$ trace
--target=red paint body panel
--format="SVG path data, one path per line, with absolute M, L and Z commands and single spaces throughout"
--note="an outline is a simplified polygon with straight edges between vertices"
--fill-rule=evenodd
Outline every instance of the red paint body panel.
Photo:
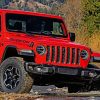
M 93 52 L 92 55 L 92 57 L 100 57 L 100 53 Z
M 21 11 L 15 10 L 17 11 L 9 10 L 0 10 L 0 12 L 2 19 L 2 31 L 0 33 L 1 34 L 0 41 L 0 60 L 3 58 L 3 55 L 6 47 L 9 46 L 14 46 L 19 50 L 25 49 L 26 50 L 33 50 L 35 54 L 35 63 L 40 64 L 46 64 L 54 66 L 64 67 L 81 68 L 87 68 L 88 63 L 90 62 L 91 56 L 97 56 L 99 56 L 100 58 L 100 53 L 92 53 L 92 55 L 91 55 L 91 51 L 90 48 L 87 47 L 76 43 L 72 43 L 70 40 L 68 33 L 64 23 L 62 17 L 48 14 L 38 13 L 29 12 Z M 6 20 L 5 15 L 6 13 L 19 14 L 35 16 L 45 17 L 58 19 L 62 21 L 63 23 L 63 25 L 62 25 L 66 34 L 68 35 L 68 37 L 64 38 L 60 37 L 59 38 L 55 38 L 50 36 L 38 35 L 31 36 L 23 33 L 15 32 L 11 32 L 7 31 L 6 26 Z M 46 47 L 46 53 L 43 55 L 39 55 L 36 50 L 36 48 L 38 45 L 42 45 Z M 89 55 L 87 60 L 83 60 L 80 56 L 80 54 L 82 50 L 87 50 L 87 51 Z M 57 58 L 58 52 L 57 54 L 58 48 L 60 48 L 59 59 L 61 61 L 57 62 Z M 50 57 L 49 61 L 46 61 L 46 58 L 48 53 L 50 53 Z M 33 48 L 31 47 L 29 47 L 29 45 L 32 41 L 34 44 Z M 55 48 L 55 50 L 54 59 L 53 56 L 52 48 Z M 71 60 L 67 63 L 66 64 L 68 58 Z M 68 49 L 70 53 L 70 56 L 68 56 Z M 50 49 L 50 52 L 49 49 L 47 51 L 47 47 L 51 48 Z M 75 53 L 75 54 L 73 53 L 74 51 Z M 73 55 L 74 57 L 74 58 L 72 57 Z M 3 45 L 1 45 L 2 44 L 3 42 Z M 51 60 L 53 59 L 54 61 Z M 63 59 L 64 61 L 61 60 Z M 64 52 L 64 56 L 63 54 Z

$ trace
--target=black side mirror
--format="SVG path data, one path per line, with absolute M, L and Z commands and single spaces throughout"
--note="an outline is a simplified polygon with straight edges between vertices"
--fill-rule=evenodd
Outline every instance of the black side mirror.
M 71 41 L 74 42 L 75 40 L 75 33 L 69 32 L 69 36 Z

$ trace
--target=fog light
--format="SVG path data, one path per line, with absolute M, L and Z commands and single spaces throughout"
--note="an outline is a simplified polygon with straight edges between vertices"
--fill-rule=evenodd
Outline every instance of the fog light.
M 54 71 L 55 70 L 49 67 L 35 67 L 34 70 L 39 73 L 53 73 Z
M 42 72 L 42 68 L 38 67 L 37 67 L 34 69 L 38 72 Z

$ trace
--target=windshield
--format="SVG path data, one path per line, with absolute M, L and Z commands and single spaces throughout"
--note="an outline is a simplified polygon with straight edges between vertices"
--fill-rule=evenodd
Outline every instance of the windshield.
M 61 36 L 65 37 L 65 35 L 62 25 L 63 27 L 63 22 L 60 20 L 51 18 L 36 16 L 27 15 L 15 14 L 7 14 L 6 17 L 6 26 L 8 31 L 14 31 L 28 33 L 33 35 L 34 34 L 40 35 L 38 34 L 46 35 L 57 36 Z

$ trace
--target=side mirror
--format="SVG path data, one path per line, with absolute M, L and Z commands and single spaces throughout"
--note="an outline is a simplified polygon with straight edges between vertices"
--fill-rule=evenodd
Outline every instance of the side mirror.
M 69 36 L 72 43 L 73 42 L 75 41 L 75 33 L 69 32 Z

